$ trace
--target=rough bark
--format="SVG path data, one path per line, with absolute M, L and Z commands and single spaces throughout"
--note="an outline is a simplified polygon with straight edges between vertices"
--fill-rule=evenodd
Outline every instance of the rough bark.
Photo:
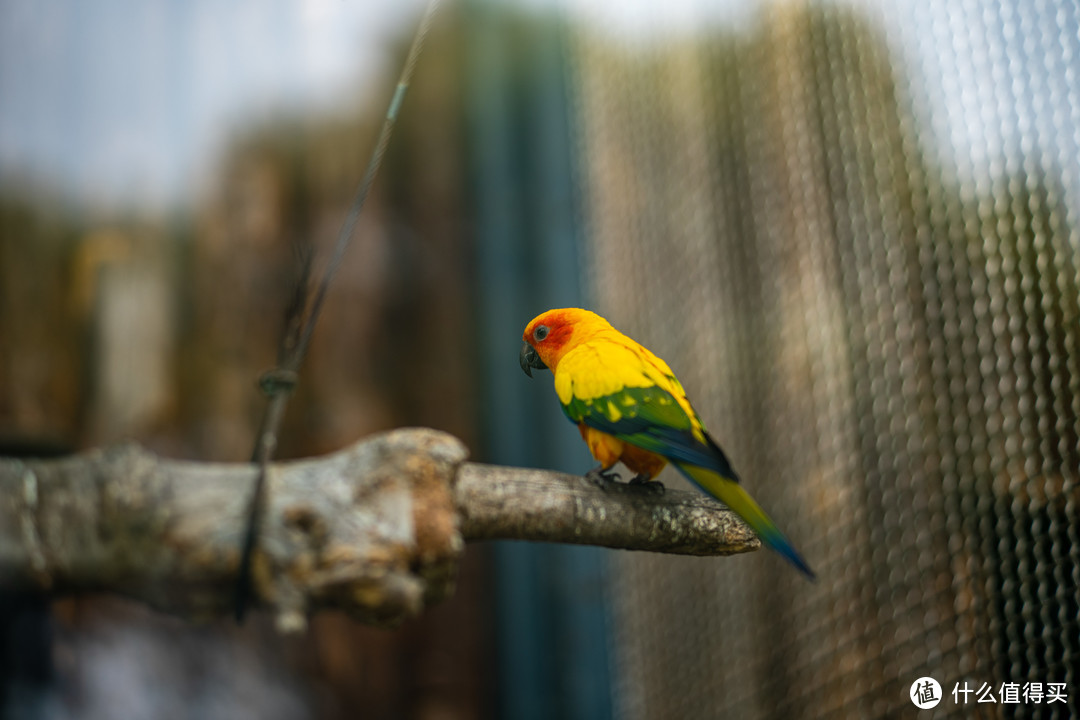
M 761 544 L 753 532 L 725 507 L 699 493 L 653 487 L 614 483 L 599 486 L 584 477 L 531 469 L 464 463 L 458 474 L 454 494 L 466 540 L 511 539 L 594 545 L 624 549 L 694 555 L 728 555 L 753 550 Z
M 669 490 L 661 494 L 629 486 L 598 487 L 583 478 L 559 473 L 465 463 L 466 449 L 452 436 L 426 429 L 405 429 L 366 439 L 341 452 L 320 458 L 272 465 L 269 476 L 267 513 L 253 567 L 257 604 L 274 611 L 282 628 L 301 628 L 309 612 L 336 607 L 369 624 L 394 625 L 451 593 L 464 541 L 503 538 L 602 545 L 607 547 L 702 555 L 724 555 L 758 548 L 758 540 L 730 511 L 698 494 Z M 133 444 L 52 461 L 0 460 L 0 586 L 59 594 L 106 591 L 130 596 L 165 611 L 191 618 L 222 616 L 230 613 L 246 504 L 256 472 L 255 465 L 196 463 L 162 459 Z

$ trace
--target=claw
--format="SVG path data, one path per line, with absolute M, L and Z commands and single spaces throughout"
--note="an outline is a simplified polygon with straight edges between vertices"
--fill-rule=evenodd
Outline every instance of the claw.
M 584 477 L 591 482 L 601 488 L 605 488 L 612 483 L 620 480 L 620 475 L 601 465 L 588 471 Z
M 648 474 L 643 473 L 639 473 L 628 481 L 628 485 L 636 486 L 655 494 L 661 494 L 665 491 L 665 487 L 662 482 L 652 480 Z

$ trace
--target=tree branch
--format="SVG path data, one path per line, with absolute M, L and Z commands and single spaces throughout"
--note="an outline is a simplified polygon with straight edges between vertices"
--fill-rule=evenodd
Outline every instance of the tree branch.
M 756 549 L 759 541 L 731 512 L 702 495 L 670 489 L 660 495 L 630 486 L 597 487 L 581 477 L 552 472 L 466 463 L 464 446 L 452 436 L 426 429 L 404 429 L 369 438 L 331 456 L 270 466 L 265 523 L 254 563 L 254 590 L 259 604 L 274 611 L 282 628 L 302 628 L 309 612 L 336 607 L 369 624 L 394 625 L 451 593 L 464 540 L 511 539 L 563 542 L 697 555 L 723 555 Z M 255 465 L 196 463 L 162 459 L 133 444 L 52 461 L 0 460 L 0 586 L 59 593 L 110 592 L 130 596 L 165 611 L 192 619 L 229 614 L 248 493 L 258 471 Z
M 755 535 L 733 512 L 700 493 L 668 489 L 659 494 L 650 488 L 619 483 L 601 487 L 581 476 L 531 469 L 464 463 L 458 474 L 454 492 L 464 537 L 468 540 L 510 539 L 594 545 L 622 549 L 693 555 L 729 555 L 756 549 L 761 544 Z

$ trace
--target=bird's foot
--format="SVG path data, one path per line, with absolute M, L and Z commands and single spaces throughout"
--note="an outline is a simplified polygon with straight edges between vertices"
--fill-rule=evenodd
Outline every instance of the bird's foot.
M 593 484 L 603 489 L 609 487 L 611 483 L 620 481 L 620 475 L 601 465 L 588 471 L 584 477 Z
M 628 485 L 637 486 L 654 494 L 660 495 L 665 491 L 665 487 L 662 482 L 653 480 L 648 474 L 643 473 L 639 473 L 629 480 Z

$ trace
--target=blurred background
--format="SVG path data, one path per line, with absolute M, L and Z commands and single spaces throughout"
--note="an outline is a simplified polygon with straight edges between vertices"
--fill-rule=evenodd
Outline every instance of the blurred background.
M 752 491 L 819 573 L 812 585 L 768 552 L 713 560 L 516 543 L 469 546 L 455 597 L 396 631 L 375 630 L 323 613 L 303 636 L 277 636 L 268 617 L 192 626 L 111 597 L 56 601 L 0 593 L 0 710 L 9 718 L 893 718 L 915 713 L 907 694 L 916 677 L 937 678 L 946 698 L 928 717 L 1069 717 L 1077 701 L 1080 638 L 1080 8 L 1066 0 L 838 1 L 447 0 L 425 48 L 382 173 L 327 305 L 285 423 L 280 457 L 327 453 L 372 432 L 404 425 L 434 426 L 463 438 L 476 460 L 584 472 L 592 463 L 543 376 L 529 383 L 516 364 L 522 327 L 540 310 L 573 304 L 590 306 L 669 361 Z M 168 457 L 246 461 L 263 404 L 254 381 L 272 363 L 298 255 L 332 242 L 366 162 L 423 3 L 263 2 L 0 0 L 0 454 L 43 457 L 133 438 Z M 1001 705 L 1002 684 L 1064 683 L 1069 703 Z M 956 704 L 952 688 L 990 686 L 997 705 Z

